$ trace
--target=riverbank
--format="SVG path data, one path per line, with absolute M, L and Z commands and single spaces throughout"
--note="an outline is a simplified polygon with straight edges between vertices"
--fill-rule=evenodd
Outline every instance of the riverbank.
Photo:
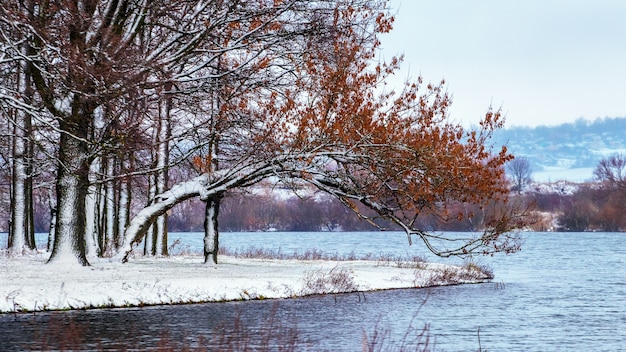
M 457 266 L 417 261 L 379 260 L 322 260 L 237 258 L 232 256 L 221 256 L 219 265 L 202 265 L 202 257 L 197 255 L 183 255 L 164 258 L 135 258 L 125 265 L 106 259 L 92 258 L 90 267 L 45 264 L 47 253 L 36 255 L 9 257 L 5 255 L 0 256 L 0 313 L 77 309 L 145 306 L 244 300 L 288 298 L 319 294 L 371 291 L 404 288 L 414 288 L 482 282 L 490 280 L 490 275 L 474 265 Z

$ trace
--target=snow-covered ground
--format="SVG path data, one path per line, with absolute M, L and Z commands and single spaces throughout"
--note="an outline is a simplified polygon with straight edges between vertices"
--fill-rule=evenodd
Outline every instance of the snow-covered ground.
M 284 298 L 314 294 L 406 288 L 489 281 L 487 276 L 472 265 L 462 267 L 431 263 L 384 261 L 344 261 L 244 259 L 222 256 L 220 265 L 203 265 L 201 256 L 176 256 L 168 258 L 137 258 L 124 265 L 107 259 L 91 259 L 91 267 L 82 267 L 75 265 L 45 264 L 46 253 L 38 255 L 11 257 L 0 253 L 0 312 L 98 308 L 238 300 Z
M 587 182 L 593 179 L 593 172 L 594 168 L 550 168 L 539 171 L 534 171 L 532 174 L 532 178 L 535 182 L 542 183 L 553 183 L 559 181 L 567 181 L 576 183 Z
M 547 194 L 572 195 L 578 191 L 581 185 L 580 183 L 576 183 L 562 180 L 563 181 L 559 181 L 548 183 L 546 182 L 542 183 L 533 182 L 529 186 L 525 187 L 524 192 Z

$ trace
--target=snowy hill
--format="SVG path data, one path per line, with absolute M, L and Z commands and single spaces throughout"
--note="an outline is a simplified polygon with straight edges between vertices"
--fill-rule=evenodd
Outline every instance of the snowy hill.
M 525 127 L 513 127 L 498 131 L 494 135 L 495 145 L 506 145 L 514 155 L 527 157 L 530 162 L 533 170 L 533 179 L 539 182 L 552 182 L 560 180 L 565 180 L 575 182 L 583 182 L 591 179 L 593 170 L 601 159 L 617 153 L 626 153 L 626 117 L 598 119 L 593 122 L 581 119 L 573 123 L 551 126 L 541 126 L 533 128 Z

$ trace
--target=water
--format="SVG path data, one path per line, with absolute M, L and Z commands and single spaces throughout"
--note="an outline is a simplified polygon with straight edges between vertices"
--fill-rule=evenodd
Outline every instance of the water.
M 429 324 L 429 345 L 438 351 L 464 351 L 481 349 L 491 351 L 577 351 L 581 350 L 608 351 L 626 350 L 626 249 L 623 245 L 625 233 L 528 233 L 521 253 L 477 259 L 493 269 L 496 277 L 493 283 L 415 290 L 396 290 L 371 293 L 266 301 L 218 303 L 195 305 L 0 316 L 0 350 L 54 348 L 64 347 L 55 344 L 61 335 L 74 344 L 73 349 L 157 348 L 162 340 L 188 347 L 232 343 L 239 351 L 247 345 L 281 343 L 297 338 L 298 350 L 360 351 L 364 332 L 371 338 L 374 332 L 388 332 L 385 347 L 398 347 L 403 342 L 414 342 L 425 324 Z M 421 246 L 408 247 L 402 233 L 227 233 L 222 235 L 222 246 L 234 250 L 244 250 L 250 247 L 270 249 L 288 253 L 314 248 L 330 253 L 346 254 L 389 253 L 429 256 Z M 171 240 L 181 239 L 173 250 L 198 250 L 202 234 L 172 234 Z

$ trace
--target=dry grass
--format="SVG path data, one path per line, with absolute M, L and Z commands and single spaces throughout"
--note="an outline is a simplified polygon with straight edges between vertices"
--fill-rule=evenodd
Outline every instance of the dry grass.
M 471 282 L 483 282 L 492 280 L 494 277 L 493 271 L 489 267 L 471 262 L 469 262 L 460 267 L 445 267 L 439 270 L 433 271 L 425 281 L 422 276 L 422 272 L 418 269 L 415 274 L 415 279 L 414 283 L 416 287 L 428 287 L 446 285 L 453 285 Z
M 376 261 L 378 266 L 387 266 L 394 265 L 401 268 L 407 268 L 418 267 L 426 261 L 423 258 L 418 256 L 404 256 L 388 253 L 382 253 L 377 255 L 370 253 L 359 255 L 353 252 L 346 254 L 332 253 L 328 253 L 314 249 L 309 249 L 303 252 L 298 252 L 286 253 L 281 251 L 281 249 L 266 249 L 251 247 L 244 250 L 232 250 L 221 248 L 218 254 L 238 258 L 272 259 L 281 260 L 316 260 L 339 261 L 353 261 L 357 260 Z
M 354 275 L 352 271 L 345 268 L 340 268 L 336 266 L 329 270 L 330 271 L 318 270 L 310 271 L 305 274 L 303 286 L 301 293 L 303 295 L 321 294 L 342 293 L 346 293 L 359 291 L 359 287 L 354 280 Z

